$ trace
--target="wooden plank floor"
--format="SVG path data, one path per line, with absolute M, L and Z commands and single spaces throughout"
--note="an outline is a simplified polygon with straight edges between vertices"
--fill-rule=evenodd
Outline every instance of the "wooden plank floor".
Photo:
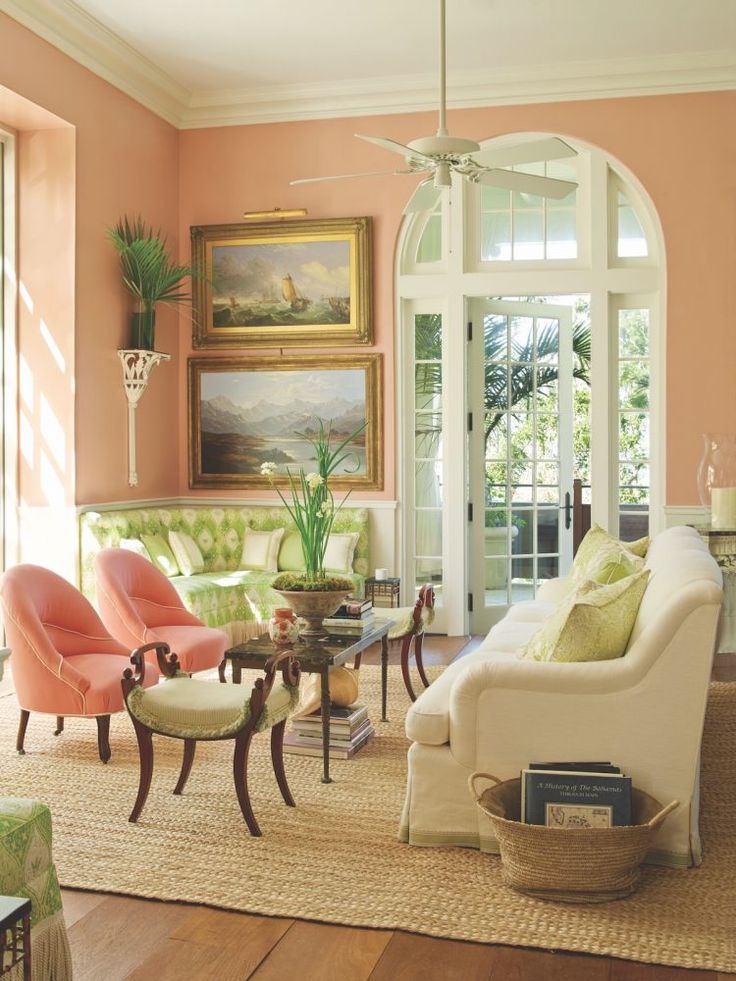
M 664 967 L 593 956 L 446 940 L 395 931 L 364 929 L 222 911 L 185 904 L 169 903 L 98 893 L 62 890 L 76 981 L 289 981 L 485 981 L 727 981 L 728 975 L 716 972 Z M 448 663 L 461 650 L 465 655 L 479 643 L 475 638 L 463 647 L 464 639 L 436 637 L 426 647 L 426 663 Z M 736 682 L 736 656 L 717 657 L 714 678 Z M 365 662 L 378 661 L 377 654 L 370 652 Z

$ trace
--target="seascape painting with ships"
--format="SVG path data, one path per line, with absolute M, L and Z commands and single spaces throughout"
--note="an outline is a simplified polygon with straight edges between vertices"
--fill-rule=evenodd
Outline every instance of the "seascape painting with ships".
M 350 242 L 345 240 L 214 245 L 212 249 L 212 323 L 214 328 L 253 327 L 324 326 L 334 324 L 349 324 L 351 320 Z
M 270 371 L 203 371 L 200 378 L 201 465 L 203 474 L 260 474 L 261 463 L 272 461 L 277 464 L 277 473 L 285 475 L 288 467 L 296 474 L 301 466 L 306 473 L 317 469 L 311 443 L 296 434 L 315 432 L 318 418 L 331 422 L 333 440 L 337 442 L 356 430 L 366 419 L 366 372 L 362 369 Z M 349 447 L 351 457 L 342 473 L 366 474 L 365 433 L 360 433 Z

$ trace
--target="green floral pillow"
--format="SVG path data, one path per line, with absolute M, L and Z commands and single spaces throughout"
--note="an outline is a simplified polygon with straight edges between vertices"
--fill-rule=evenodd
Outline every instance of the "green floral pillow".
M 575 557 L 569 577 L 575 582 L 579 582 L 586 578 L 590 578 L 587 573 L 588 566 L 602 547 L 612 543 L 619 545 L 638 557 L 645 558 L 650 541 L 648 536 L 632 542 L 621 542 L 598 525 L 593 524 L 581 542 Z
M 300 535 L 296 532 L 286 532 L 282 541 L 278 556 L 278 571 L 291 571 L 302 572 L 306 570 L 306 566 L 304 556 Z
M 624 655 L 628 642 L 649 577 L 649 569 L 644 569 L 609 585 L 602 585 L 586 579 L 560 605 L 531 638 L 518 655 L 522 659 L 541 661 L 578 662 L 614 659 Z
M 631 552 L 626 548 L 624 543 L 612 541 L 602 545 L 590 561 L 585 571 L 585 578 L 602 585 L 609 585 L 642 570 L 644 566 L 644 560 Z
M 161 534 L 142 534 L 141 539 L 147 551 L 151 561 L 156 567 L 168 577 L 176 576 L 180 574 L 179 566 L 170 547 Z

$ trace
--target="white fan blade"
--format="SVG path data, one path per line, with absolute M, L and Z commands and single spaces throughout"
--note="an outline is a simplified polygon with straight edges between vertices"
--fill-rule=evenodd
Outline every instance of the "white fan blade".
M 387 138 L 368 136 L 359 134 L 355 134 L 356 138 L 372 143 L 392 152 L 399 153 L 407 159 L 411 158 L 430 161 L 432 159 L 409 147 Z
M 377 176 L 412 174 L 416 172 L 413 170 L 392 170 L 394 171 L 371 172 L 365 172 L 301 179 L 297 179 L 290 181 L 290 185 L 296 185 L 353 178 L 357 178 Z
M 499 169 L 485 170 L 471 176 L 473 181 L 514 191 L 552 198 L 561 199 L 566 197 L 575 190 L 578 185 L 574 182 L 566 181 Z
M 409 200 L 403 210 L 403 214 L 408 214 L 420 212 L 433 209 L 436 205 L 442 192 L 442 188 L 435 186 L 433 180 L 431 179 L 420 182 Z
M 472 159 L 481 166 L 488 167 L 505 167 L 518 164 L 529 163 L 534 163 L 546 160 L 554 160 L 577 156 L 577 152 L 560 138 L 548 138 L 546 139 L 519 144 L 514 146 L 486 150 L 473 154 Z

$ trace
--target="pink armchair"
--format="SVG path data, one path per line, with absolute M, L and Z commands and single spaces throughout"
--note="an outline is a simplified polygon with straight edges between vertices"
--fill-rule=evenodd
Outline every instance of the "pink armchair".
M 221 665 L 228 642 L 228 636 L 222 631 L 207 627 L 185 608 L 176 590 L 166 577 L 147 559 L 126 549 L 107 548 L 95 555 L 95 569 L 98 605 L 103 622 L 112 635 L 133 649 L 154 642 L 167 644 L 171 650 L 176 652 L 181 669 L 186 672 L 196 672 Z M 156 668 L 155 654 L 148 653 L 148 664 Z
M 125 709 L 119 680 L 129 663 L 130 649 L 111 637 L 88 601 L 68 582 L 49 570 L 28 564 L 13 567 L 4 574 L 0 583 L 0 602 L 8 645 L 11 649 L 10 664 L 21 713 L 16 748 L 23 755 L 25 734 L 31 711 L 57 716 L 56 735 L 62 733 L 65 716 L 97 718 L 99 755 L 104 763 L 110 758 L 109 735 L 110 714 Z M 154 671 L 147 684 L 155 684 L 159 675 Z

